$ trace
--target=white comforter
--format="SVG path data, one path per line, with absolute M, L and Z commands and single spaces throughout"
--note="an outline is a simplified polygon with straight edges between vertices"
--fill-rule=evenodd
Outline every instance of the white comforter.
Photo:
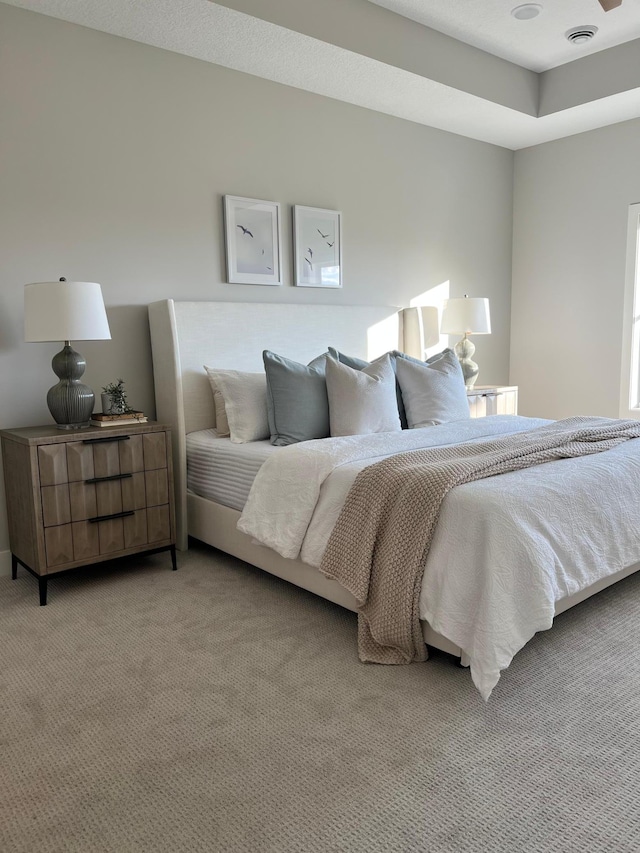
M 424 572 L 419 613 L 438 632 L 459 646 L 470 658 L 472 679 L 486 700 L 515 654 L 538 631 L 551 628 L 556 602 L 640 560 L 640 440 L 631 440 L 610 451 L 576 459 L 562 460 L 456 487 L 446 498 Z M 287 558 L 298 558 L 318 568 L 333 526 L 358 471 L 389 455 L 418 448 L 457 443 L 535 428 L 549 421 L 511 416 L 496 416 L 416 430 L 313 441 L 289 446 L 263 463 L 237 527 Z

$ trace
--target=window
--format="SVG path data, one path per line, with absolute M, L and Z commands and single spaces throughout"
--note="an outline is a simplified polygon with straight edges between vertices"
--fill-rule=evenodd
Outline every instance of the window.
M 620 414 L 621 418 L 640 418 L 640 203 L 631 205 L 629 209 L 624 316 Z

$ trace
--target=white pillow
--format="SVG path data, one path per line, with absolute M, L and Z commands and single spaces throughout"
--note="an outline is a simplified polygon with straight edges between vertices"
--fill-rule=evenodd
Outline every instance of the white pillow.
M 206 367 L 214 399 L 214 406 L 216 422 L 216 432 L 218 437 L 229 437 L 230 435 L 228 420 L 225 407 L 224 398 L 216 383 L 214 378 Z
M 398 358 L 396 362 L 396 374 L 402 393 L 409 428 L 419 428 L 470 418 L 470 410 L 462 371 L 457 357 L 453 351 L 445 350 L 440 358 L 429 363 L 419 363 Z
M 395 374 L 388 354 L 359 371 L 332 358 L 327 358 L 326 367 L 326 379 L 329 404 L 330 428 L 331 436 L 341 436 L 396 431 L 400 431 L 401 427 L 397 403 Z
M 223 397 L 231 441 L 235 443 L 245 443 L 269 438 L 270 434 L 267 414 L 266 377 L 264 373 L 252 373 L 230 370 L 220 370 L 204 366 L 211 383 L 215 401 L 215 392 L 218 391 Z M 221 425 L 216 414 L 218 429 Z

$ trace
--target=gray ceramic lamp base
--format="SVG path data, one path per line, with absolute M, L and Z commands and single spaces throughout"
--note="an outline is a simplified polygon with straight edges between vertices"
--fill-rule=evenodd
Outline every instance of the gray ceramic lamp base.
M 95 397 L 93 392 L 90 388 L 79 381 L 85 370 L 86 363 L 82 356 L 77 352 L 66 342 L 64 348 L 53 357 L 52 364 L 53 372 L 59 377 L 60 381 L 49 390 L 47 396 L 47 403 L 50 411 L 59 429 L 76 429 L 89 427 L 89 422 L 94 406 Z
M 479 369 L 477 364 L 471 359 L 475 352 L 475 346 L 466 336 L 455 345 L 454 350 L 459 360 L 462 370 L 466 388 L 473 388 L 478 376 Z

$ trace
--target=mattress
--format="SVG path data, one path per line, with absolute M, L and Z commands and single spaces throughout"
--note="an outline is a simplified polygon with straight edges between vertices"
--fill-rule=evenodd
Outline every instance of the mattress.
M 186 438 L 187 466 L 187 489 L 198 495 L 239 511 L 243 509 L 253 482 L 263 463 L 274 453 L 282 449 L 271 445 L 268 440 L 242 444 L 234 443 L 228 438 L 219 438 L 214 428 L 189 433 Z

